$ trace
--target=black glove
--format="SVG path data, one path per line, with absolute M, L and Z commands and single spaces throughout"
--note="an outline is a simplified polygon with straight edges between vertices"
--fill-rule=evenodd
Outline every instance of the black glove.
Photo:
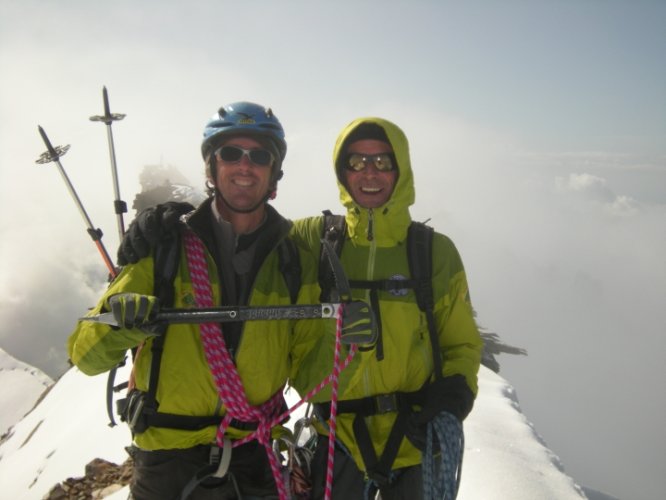
M 358 344 L 364 347 L 371 347 L 376 343 L 378 334 L 375 318 L 372 309 L 366 302 L 359 300 L 355 300 L 344 304 L 342 323 L 342 328 L 341 339 L 344 344 Z
M 150 323 L 159 309 L 159 301 L 157 297 L 135 293 L 121 293 L 111 296 L 108 300 L 108 307 L 111 311 L 117 323 L 118 328 L 132 329 L 133 327 L 141 328 L 144 323 Z
M 474 399 L 474 395 L 468 387 L 464 376 L 459 374 L 435 380 L 427 385 L 425 391 L 424 401 L 421 411 L 414 412 L 409 417 L 406 428 L 406 436 L 414 446 L 421 450 L 425 449 L 427 424 L 442 412 L 447 412 L 453 415 L 462 422 L 472 409 Z
M 411 443 L 415 447 L 421 451 L 426 450 L 427 438 L 427 423 L 418 423 L 418 413 L 413 413 L 408 417 L 405 429 L 405 436 Z M 438 450 L 439 448 L 436 433 L 433 433 L 433 449 Z
M 438 379 L 431 383 L 426 388 L 425 401 L 421 411 L 417 414 L 417 422 L 421 424 L 430 422 L 434 417 L 442 411 L 446 411 L 452 414 L 462 422 L 472 409 L 475 396 L 467 384 L 464 376 L 459 374 Z
M 191 204 L 184 202 L 169 202 L 142 210 L 131 223 L 118 249 L 118 265 L 132 264 L 149 255 L 151 251 L 160 241 L 177 232 L 178 222 L 181 216 L 195 209 Z

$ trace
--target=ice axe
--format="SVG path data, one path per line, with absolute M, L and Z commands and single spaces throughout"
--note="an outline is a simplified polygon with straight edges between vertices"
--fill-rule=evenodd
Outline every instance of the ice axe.
M 223 306 L 208 308 L 166 308 L 158 310 L 149 323 L 167 323 L 172 324 L 195 323 L 280 320 L 329 319 L 335 318 L 341 307 L 344 333 L 342 339 L 345 344 L 354 344 L 373 345 L 377 338 L 377 328 L 375 316 L 370 306 L 364 300 L 351 300 L 351 289 L 339 259 L 329 242 L 322 240 L 322 245 L 331 265 L 335 279 L 337 293 L 341 302 L 299 305 L 251 306 Z M 116 319 L 112 312 L 106 312 L 97 315 L 80 317 L 79 321 L 88 321 L 118 326 Z

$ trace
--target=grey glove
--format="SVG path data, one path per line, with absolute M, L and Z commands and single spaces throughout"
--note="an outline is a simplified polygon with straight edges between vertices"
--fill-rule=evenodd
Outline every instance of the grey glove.
M 152 321 L 159 308 L 159 301 L 157 297 L 135 293 L 121 293 L 111 296 L 108 300 L 108 307 L 111 311 L 117 323 L 118 328 L 132 329 L 136 327 L 140 329 L 143 325 Z
M 344 304 L 342 323 L 342 342 L 346 344 L 358 344 L 364 347 L 371 347 L 377 342 L 378 333 L 376 321 L 372 309 L 366 302 L 360 300 L 356 300 Z

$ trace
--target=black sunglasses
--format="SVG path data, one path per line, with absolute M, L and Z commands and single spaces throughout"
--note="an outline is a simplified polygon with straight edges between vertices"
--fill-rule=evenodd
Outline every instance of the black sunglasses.
M 348 156 L 345 166 L 346 169 L 352 171 L 359 172 L 364 170 L 371 162 L 377 170 L 381 172 L 388 172 L 394 170 L 395 166 L 395 158 L 393 154 L 389 153 L 383 153 L 370 155 L 368 154 L 353 153 Z
M 269 166 L 273 163 L 274 158 L 271 152 L 265 149 L 258 148 L 254 149 L 245 149 L 237 146 L 225 145 L 216 150 L 214 154 L 222 161 L 229 163 L 236 163 L 240 162 L 243 156 L 247 156 L 252 163 L 259 166 Z

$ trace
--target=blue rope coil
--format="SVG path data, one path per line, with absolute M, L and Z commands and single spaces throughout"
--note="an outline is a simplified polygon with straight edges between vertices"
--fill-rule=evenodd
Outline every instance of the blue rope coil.
M 423 500 L 455 500 L 459 487 L 461 475 L 464 446 L 464 436 L 461 422 L 454 416 L 447 412 L 442 412 L 428 424 L 427 429 L 426 449 L 424 450 L 422 463 L 423 475 Z M 435 453 L 433 443 L 435 435 L 439 444 L 441 455 L 441 462 L 435 459 Z

